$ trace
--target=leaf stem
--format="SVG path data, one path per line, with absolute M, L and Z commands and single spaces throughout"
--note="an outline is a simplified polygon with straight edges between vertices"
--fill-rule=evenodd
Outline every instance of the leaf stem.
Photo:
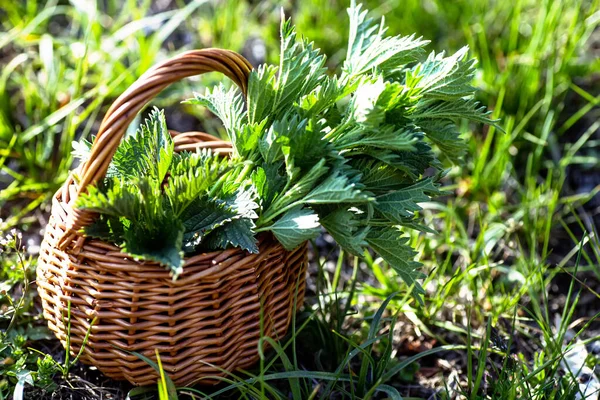
M 230 176 L 229 175 L 238 172 L 238 168 L 225 174 L 220 177 L 215 184 L 211 189 L 208 194 L 209 197 L 214 197 L 216 193 L 220 190 L 224 183 L 229 180 Z M 244 166 L 237 177 L 234 182 L 236 184 L 240 184 L 246 179 L 248 175 L 252 170 L 254 166 L 254 162 L 250 161 L 246 161 Z
M 295 207 L 303 204 L 303 199 L 301 199 L 287 205 L 287 206 L 281 208 L 277 211 L 273 212 L 270 212 L 264 216 L 257 222 L 257 226 L 264 227 L 265 224 L 271 221 L 278 216 Z
M 254 166 L 254 162 L 253 162 L 249 160 L 247 162 L 246 160 L 244 167 L 241 172 L 237 179 L 235 181 L 236 184 L 241 184 L 246 178 L 251 171 Z
M 334 142 L 339 135 L 340 131 L 341 132 L 348 127 L 351 123 L 351 119 L 347 119 L 346 121 L 330 130 L 328 133 L 323 136 L 323 139 L 329 140 L 330 142 Z

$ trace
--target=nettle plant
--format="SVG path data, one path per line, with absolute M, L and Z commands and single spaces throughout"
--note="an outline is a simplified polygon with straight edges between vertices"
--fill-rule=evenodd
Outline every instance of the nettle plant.
M 229 158 L 206 151 L 176 153 L 162 112 L 155 109 L 136 134 L 125 139 L 117 150 L 105 179 L 78 198 L 76 206 L 100 214 L 95 223 L 84 230 L 88 236 L 109 240 L 139 259 L 156 261 L 170 269 L 175 277 L 182 272 L 185 254 L 236 247 L 257 253 L 257 234 L 270 231 L 285 248 L 292 249 L 320 234 L 322 226 L 347 253 L 361 257 L 369 246 L 391 266 L 417 295 L 424 292 L 417 280 L 423 276 L 403 230 L 432 231 L 418 222 L 419 204 L 440 194 L 438 183 L 443 174 L 439 156 L 457 160 L 467 146 L 459 136 L 457 121 L 463 119 L 492 124 L 488 112 L 473 99 L 474 60 L 468 59 L 466 47 L 449 57 L 439 54 L 424 55 L 425 40 L 411 36 L 386 37 L 384 23 L 371 20 L 359 5 L 350 7 L 350 34 L 347 56 L 340 75 L 330 75 L 325 66 L 326 57 L 308 41 L 298 37 L 290 21 L 282 21 L 280 66 L 262 65 L 250 74 L 246 100 L 238 88 L 219 86 L 186 102 L 206 107 L 220 118 L 234 148 Z

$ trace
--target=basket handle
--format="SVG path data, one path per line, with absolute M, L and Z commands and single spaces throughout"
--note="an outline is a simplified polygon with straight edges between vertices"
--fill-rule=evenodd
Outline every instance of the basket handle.
M 252 68 L 251 64 L 242 56 L 235 52 L 221 49 L 210 48 L 185 52 L 152 67 L 141 76 L 124 92 L 116 99 L 105 115 L 91 149 L 90 157 L 82 166 L 76 196 L 84 192 L 88 185 L 92 185 L 100 179 L 104 177 L 114 154 L 129 125 L 144 106 L 167 86 L 184 78 L 209 72 L 221 72 L 232 80 L 242 91 L 246 97 L 248 82 L 248 78 Z M 65 248 L 75 237 L 78 230 L 91 223 L 94 213 L 73 208 L 70 213 L 65 232 L 58 242 L 59 248 Z

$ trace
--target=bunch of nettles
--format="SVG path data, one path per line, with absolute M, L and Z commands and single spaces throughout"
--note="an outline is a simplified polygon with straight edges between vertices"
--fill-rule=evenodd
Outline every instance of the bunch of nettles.
M 457 160 L 466 148 L 455 125 L 463 119 L 492 124 L 488 114 L 473 98 L 474 61 L 467 58 L 466 47 L 450 57 L 434 53 L 425 58 L 423 48 L 428 42 L 415 37 L 385 36 L 386 27 L 372 20 L 358 5 L 349 8 L 350 30 L 347 56 L 339 75 L 329 75 L 325 66 L 326 59 L 312 43 L 298 37 L 290 21 L 282 21 L 280 66 L 262 65 L 251 73 L 246 100 L 238 88 L 219 86 L 187 102 L 206 107 L 220 118 L 234 147 L 229 159 L 206 151 L 176 154 L 161 111 L 155 110 L 137 133 L 120 144 L 105 180 L 78 199 L 76 206 L 100 213 L 97 222 L 86 229 L 87 235 L 115 242 L 127 252 L 142 259 L 158 261 L 177 275 L 182 271 L 184 254 L 236 246 L 257 253 L 257 233 L 269 231 L 289 250 L 320 234 L 322 226 L 346 252 L 361 257 L 369 247 L 383 258 L 417 294 L 421 293 L 419 265 L 403 231 L 410 228 L 427 232 L 431 229 L 418 223 L 419 204 L 440 194 L 438 182 L 443 173 L 439 157 Z

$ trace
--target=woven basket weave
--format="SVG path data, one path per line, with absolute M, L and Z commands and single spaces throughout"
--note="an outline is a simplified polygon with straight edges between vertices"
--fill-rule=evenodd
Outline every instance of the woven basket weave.
M 245 94 L 251 65 L 235 52 L 216 49 L 206 49 L 184 53 L 149 70 L 115 101 L 105 116 L 93 145 L 90 158 L 78 171 L 79 180 L 69 179 L 54 197 L 51 216 L 42 245 L 37 272 L 37 284 L 48 325 L 65 347 L 69 344 L 71 355 L 78 354 L 88 335 L 80 361 L 94 366 L 113 379 L 125 379 L 136 385 L 154 384 L 158 376 L 154 369 L 131 352 L 138 352 L 154 361 L 157 348 L 164 369 L 178 386 L 196 383 L 216 383 L 209 376 L 223 376 L 223 372 L 248 367 L 257 361 L 262 317 L 262 334 L 275 338 L 285 335 L 295 307 L 302 304 L 307 260 L 306 244 L 288 252 L 270 235 L 259 236 L 259 253 L 253 255 L 237 248 L 186 257 L 183 273 L 174 282 L 164 267 L 152 262 L 137 262 L 112 244 L 82 236 L 80 229 L 93 221 L 95 214 L 72 208 L 73 202 L 85 188 L 104 176 L 113 155 L 128 125 L 149 100 L 169 84 L 188 76 L 214 71 L 222 72 L 236 83 Z M 216 152 L 228 154 L 231 150 L 230 144 L 200 132 L 172 133 L 177 151 L 211 148 Z

